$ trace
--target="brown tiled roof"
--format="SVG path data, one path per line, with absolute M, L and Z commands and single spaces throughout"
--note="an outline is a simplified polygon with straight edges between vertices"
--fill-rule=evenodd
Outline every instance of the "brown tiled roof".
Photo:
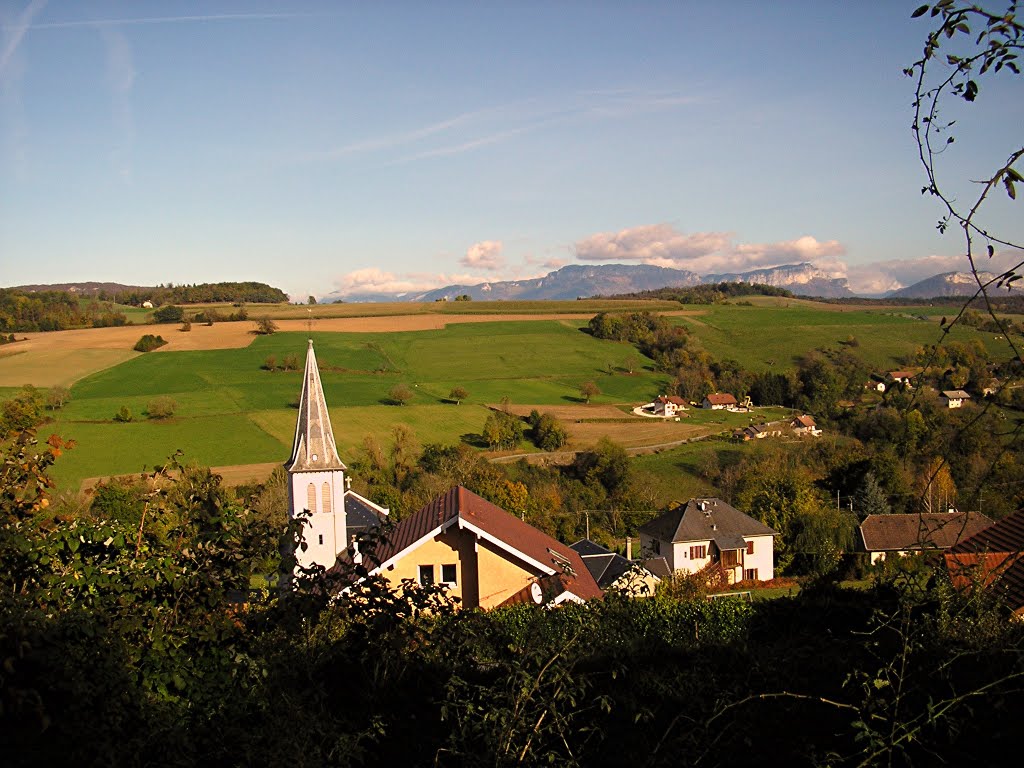
M 677 542 L 710 540 L 724 536 L 744 536 L 777 535 L 774 530 L 717 498 L 692 499 L 683 505 L 678 505 L 640 527 L 640 532 L 662 541 Z
M 1024 511 L 1017 511 L 958 544 L 946 557 L 947 566 L 955 583 L 966 578 L 965 569 L 976 566 L 985 584 L 992 584 L 1014 613 L 1024 610 Z
M 657 398 L 657 401 L 663 403 L 671 403 L 677 405 L 686 406 L 686 401 L 682 398 L 678 396 L 668 396 L 662 395 Z
M 992 524 L 993 520 L 977 512 L 955 512 L 949 513 L 893 514 L 869 515 L 861 524 L 859 529 L 864 550 L 869 552 L 886 551 L 900 551 L 924 549 L 948 549 Z
M 726 393 L 717 393 L 713 394 L 706 395 L 706 400 L 713 405 L 731 405 L 737 403 L 736 399 L 732 394 Z
M 420 540 L 450 524 L 455 524 L 460 520 L 475 527 L 529 558 L 555 570 L 564 589 L 585 600 L 601 596 L 602 592 L 584 564 L 579 554 L 567 546 L 461 486 L 457 486 L 428 504 L 401 522 L 391 530 L 372 557 L 374 567 L 378 566 L 399 555 Z M 568 562 L 571 574 L 564 570 L 563 562 Z
M 806 415 L 802 415 L 795 418 L 794 421 L 800 424 L 801 426 L 809 428 L 814 428 L 816 424 L 812 416 Z

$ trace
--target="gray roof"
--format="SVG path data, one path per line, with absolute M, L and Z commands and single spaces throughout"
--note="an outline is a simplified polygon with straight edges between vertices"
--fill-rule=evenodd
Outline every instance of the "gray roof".
M 382 516 L 369 501 L 349 489 L 344 496 L 346 519 L 346 529 L 349 536 L 367 531 L 376 528 L 382 521 Z
M 680 504 L 639 528 L 640 532 L 662 541 L 677 542 L 717 540 L 724 537 L 725 542 L 736 541 L 727 537 L 743 537 L 778 534 L 772 529 L 717 498 L 690 499 L 686 504 Z
M 345 470 L 336 447 L 326 402 L 313 348 L 313 341 L 309 340 L 297 421 L 291 456 L 285 467 L 290 472 L 302 471 Z
M 949 399 L 969 399 L 971 398 L 970 394 L 965 391 L 961 390 L 952 390 L 948 391 L 942 391 L 943 396 Z
M 582 539 L 568 546 L 572 549 L 584 557 L 595 555 L 602 555 L 613 554 L 612 550 L 609 549 L 588 539 Z

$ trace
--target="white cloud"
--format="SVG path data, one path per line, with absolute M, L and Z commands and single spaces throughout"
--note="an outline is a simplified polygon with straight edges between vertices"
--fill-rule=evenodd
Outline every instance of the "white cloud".
M 399 294 L 428 291 L 451 284 L 479 284 L 480 278 L 468 274 L 448 273 L 396 273 L 384 271 L 377 268 L 365 268 L 345 274 L 335 281 L 336 290 L 334 293 L 341 296 L 366 293 L 395 293 Z
M 471 269 L 480 269 L 490 271 L 496 271 L 503 268 L 505 263 L 502 255 L 503 245 L 501 241 L 481 241 L 469 247 L 464 257 L 460 259 L 460 264 Z
M 848 272 L 850 288 L 855 293 L 880 293 L 905 287 L 938 274 L 969 271 L 970 265 L 964 256 L 931 255 L 914 259 L 897 259 L 850 266 Z M 1021 251 L 1008 250 L 996 253 L 991 259 L 984 257 L 977 261 L 978 270 L 999 274 L 1017 265 L 1024 255 Z
M 575 243 L 576 258 L 583 261 L 637 261 L 645 264 L 691 270 L 700 274 L 735 272 L 794 263 L 810 262 L 831 272 L 843 272 L 846 266 L 836 258 L 846 252 L 844 246 L 836 240 L 822 241 L 807 235 L 792 240 L 762 244 L 734 244 L 732 234 L 727 232 L 708 232 L 684 233 L 667 224 L 637 226 L 614 233 L 598 233 Z

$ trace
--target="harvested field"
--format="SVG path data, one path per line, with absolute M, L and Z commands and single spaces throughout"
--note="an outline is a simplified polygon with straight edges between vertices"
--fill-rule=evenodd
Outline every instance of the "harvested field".
M 561 421 L 570 422 L 585 420 L 628 420 L 632 424 L 639 424 L 638 419 L 612 405 L 510 405 L 508 407 L 509 412 L 522 417 L 527 417 L 534 408 L 542 413 L 549 413 Z M 498 409 L 500 405 L 490 405 L 491 408 Z
M 656 445 L 675 442 L 709 434 L 720 430 L 721 426 L 710 427 L 703 423 L 689 423 L 684 416 L 681 421 L 644 419 L 627 413 L 612 405 L 509 405 L 509 412 L 525 418 L 534 408 L 542 413 L 550 413 L 562 422 L 569 434 L 570 447 L 580 449 L 594 445 L 603 437 L 607 437 L 628 448 Z
M 233 487 L 244 484 L 266 482 L 275 468 L 281 466 L 281 462 L 270 462 L 268 463 L 244 464 L 223 466 L 210 468 L 211 472 L 221 476 L 224 486 Z M 83 493 L 95 489 L 100 483 L 112 480 L 110 476 L 89 477 L 82 481 L 80 489 Z M 113 477 L 130 478 L 139 478 L 139 473 L 129 475 L 119 475 Z

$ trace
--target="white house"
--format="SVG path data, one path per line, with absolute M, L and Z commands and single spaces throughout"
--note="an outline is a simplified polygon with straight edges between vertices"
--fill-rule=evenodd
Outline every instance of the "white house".
M 901 384 L 909 387 L 912 386 L 912 380 L 916 373 L 906 370 L 898 370 L 896 371 L 889 371 L 887 374 L 887 379 L 894 384 Z
M 948 408 L 952 409 L 962 407 L 965 401 L 971 399 L 971 396 L 966 392 L 962 390 L 952 390 L 948 391 L 943 391 L 942 396 L 946 403 Z
M 354 533 L 379 525 L 389 511 L 350 490 L 345 475 L 346 468 L 338 453 L 311 339 L 308 345 L 302 389 L 291 457 L 285 465 L 289 475 L 289 515 L 292 520 L 308 511 L 307 523 L 304 533 L 307 550 L 295 553 L 300 566 L 322 565 L 327 570 L 335 565 L 338 555 L 346 551 Z
M 665 558 L 671 570 L 694 573 L 711 564 L 716 564 L 722 568 L 729 584 L 744 580 L 771 580 L 774 576 L 773 556 L 775 531 L 717 498 L 690 499 L 686 504 L 677 505 L 639 529 L 642 550 Z
M 790 423 L 793 432 L 798 436 L 812 436 L 817 437 L 822 434 L 822 430 L 816 426 L 816 423 L 812 417 L 808 415 L 801 415 L 793 419 Z
M 737 400 L 732 394 L 726 393 L 714 393 L 706 396 L 703 401 L 701 407 L 704 409 L 724 409 L 737 406 Z
M 662 395 L 657 398 L 651 405 L 651 410 L 657 415 L 661 415 L 667 418 L 673 418 L 681 411 L 685 411 L 686 400 L 678 396 Z

